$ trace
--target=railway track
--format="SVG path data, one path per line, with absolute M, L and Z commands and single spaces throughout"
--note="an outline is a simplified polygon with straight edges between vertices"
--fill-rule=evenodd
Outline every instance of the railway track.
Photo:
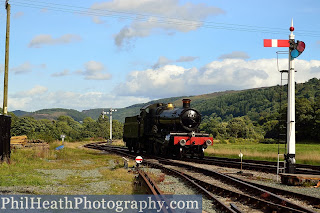
M 226 158 L 216 157 L 206 157 L 202 159 L 192 158 L 187 158 L 182 160 L 184 161 L 191 162 L 195 163 L 211 165 L 215 165 L 225 167 L 236 168 L 240 168 L 241 166 L 241 162 L 237 159 Z M 276 174 L 277 172 L 277 162 L 266 161 L 248 160 L 243 160 L 242 164 L 242 168 L 246 170 L 262 171 L 268 173 Z M 303 174 L 320 175 L 320 166 L 309 165 L 303 164 L 296 164 L 296 173 L 299 174 Z M 118 147 L 116 148 L 124 151 L 128 150 L 124 147 Z M 112 147 L 114 146 L 106 145 L 106 147 Z
M 213 165 L 228 167 L 235 168 L 240 168 L 240 164 L 241 164 L 239 159 L 222 158 L 218 157 L 206 157 L 203 159 L 184 159 L 187 161 L 197 162 L 197 163 Z M 264 161 L 250 160 L 243 160 L 242 164 L 243 168 L 248 170 L 263 171 L 276 174 L 277 172 L 277 162 Z M 296 173 L 301 174 L 305 174 L 320 175 L 320 166 L 309 165 L 303 164 L 296 164 Z
M 189 162 L 182 162 L 160 158 L 146 159 L 144 163 L 160 169 L 166 172 L 178 177 L 191 186 L 197 191 L 204 195 L 211 200 L 215 208 L 220 211 L 227 212 L 317 212 L 317 206 L 320 205 L 320 199 L 313 197 L 288 191 L 256 184 L 236 178 L 220 173 L 193 165 Z M 129 153 L 125 148 L 107 146 L 102 144 L 89 144 L 85 147 L 113 152 L 133 158 L 136 156 L 132 153 Z M 203 181 L 206 179 L 216 179 L 222 183 L 233 187 L 235 189 L 228 189 L 225 187 L 218 187 L 223 184 L 213 184 L 208 181 Z M 307 208 L 290 201 L 286 198 L 293 198 L 296 200 L 302 201 L 307 205 L 311 206 L 311 208 Z M 199 178 L 200 175 L 203 178 Z
M 138 170 L 138 178 L 140 178 L 145 186 L 146 186 L 148 194 L 159 195 L 163 195 L 163 194 L 159 188 L 156 184 L 154 180 L 146 173 L 143 170 L 139 169 Z

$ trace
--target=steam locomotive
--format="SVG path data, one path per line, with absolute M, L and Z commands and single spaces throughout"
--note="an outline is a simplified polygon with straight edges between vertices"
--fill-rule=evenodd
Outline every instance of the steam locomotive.
M 199 126 L 201 122 L 201 116 L 199 112 L 194 109 L 190 108 L 191 99 L 183 99 L 183 108 L 176 108 L 170 103 L 166 104 L 162 103 L 157 103 L 145 106 L 140 109 L 140 115 L 125 118 L 123 139 L 129 151 L 140 152 L 145 151 L 150 154 L 170 156 L 180 158 L 188 156 L 195 156 L 203 158 L 205 149 L 213 144 L 213 138 L 207 134 L 199 132 Z

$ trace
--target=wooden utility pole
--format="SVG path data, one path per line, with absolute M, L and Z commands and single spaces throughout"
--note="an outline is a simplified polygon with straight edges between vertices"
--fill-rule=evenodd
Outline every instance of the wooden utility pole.
M 5 7 L 7 11 L 7 15 L 6 34 L 6 38 L 5 57 L 5 63 L 4 82 L 4 87 L 3 106 L 3 114 L 6 115 L 7 115 L 8 109 L 7 111 L 8 99 L 8 76 L 9 58 L 9 46 L 10 28 L 10 5 L 8 2 L 8 0 L 6 0 L 6 1 Z

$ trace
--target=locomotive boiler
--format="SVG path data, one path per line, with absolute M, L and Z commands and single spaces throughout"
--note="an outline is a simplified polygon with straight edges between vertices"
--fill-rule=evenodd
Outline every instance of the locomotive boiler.
M 201 158 L 204 156 L 204 149 L 213 144 L 213 138 L 208 136 L 209 134 L 199 132 L 199 126 L 201 122 L 201 116 L 199 112 L 194 109 L 190 108 L 191 99 L 183 99 L 183 108 L 176 108 L 170 103 L 166 104 L 162 103 L 157 103 L 145 106 L 140 109 L 140 114 L 132 117 L 126 117 L 125 119 L 123 139 L 130 151 L 139 152 L 145 151 L 150 154 L 161 155 L 168 155 L 180 158 L 186 156 L 197 156 Z

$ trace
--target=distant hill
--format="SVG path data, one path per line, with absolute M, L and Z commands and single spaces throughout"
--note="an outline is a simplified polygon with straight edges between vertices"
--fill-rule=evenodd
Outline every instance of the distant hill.
M 20 117 L 24 116 L 28 116 L 33 117 L 38 120 L 41 119 L 45 119 L 56 120 L 59 116 L 64 115 L 66 115 L 71 117 L 76 121 L 81 121 L 86 117 L 88 117 L 85 114 L 76 110 L 70 109 L 55 108 L 51 109 L 44 109 L 33 112 L 26 112 L 18 110 L 13 112 L 16 116 Z
M 172 103 L 177 107 L 181 107 L 183 98 L 191 98 L 191 107 L 197 109 L 204 117 L 207 116 L 214 115 L 226 119 L 233 117 L 248 115 L 252 121 L 256 121 L 279 110 L 280 96 L 282 92 L 282 103 L 286 104 L 286 87 L 274 86 L 270 87 L 259 88 L 237 91 L 226 91 L 194 96 L 186 96 L 166 98 L 152 101 L 147 103 L 136 104 L 125 108 L 120 108 L 113 114 L 113 118 L 122 122 L 124 122 L 125 116 L 130 116 L 137 115 L 141 107 L 150 104 L 158 102 L 163 103 Z M 13 113 L 18 116 L 32 116 L 38 119 L 56 119 L 61 115 L 66 115 L 71 116 L 74 120 L 79 121 L 83 120 L 86 117 L 90 117 L 96 119 L 100 116 L 103 109 L 102 108 L 79 111 L 70 109 L 58 109 L 45 109 L 30 113 L 22 111 L 14 111 Z M 314 78 L 305 83 L 296 85 L 296 97 L 299 98 L 314 99 L 320 97 L 320 82 L 318 78 Z M 109 109 L 106 108 L 103 110 L 107 111 Z
M 16 116 L 21 117 L 26 115 L 30 113 L 29 112 L 18 110 L 16 110 L 12 112 L 16 115 Z
M 90 117 L 94 119 L 94 120 L 98 119 L 101 114 L 103 110 L 107 112 L 108 108 L 101 108 L 79 111 L 71 109 L 54 108 L 52 109 L 44 109 L 33 112 L 29 112 L 18 110 L 12 112 L 19 117 L 26 116 L 30 116 L 36 119 L 46 119 L 55 120 L 62 115 L 66 115 L 71 117 L 77 121 L 82 121 L 86 117 Z M 156 100 L 151 101 L 146 103 L 135 104 L 128 107 L 122 108 L 117 108 L 117 112 L 113 113 L 113 119 L 120 120 L 118 121 L 124 122 L 125 117 L 129 116 L 133 116 L 138 114 L 143 106 L 159 102 L 160 103 L 173 103 L 177 107 L 182 107 L 182 98 L 188 98 L 192 99 L 192 104 L 200 102 L 205 100 L 209 100 L 215 97 L 218 97 L 222 95 L 240 92 L 238 91 L 226 91 L 224 92 L 219 92 L 208 94 L 196 96 L 184 96 L 167 98 Z

